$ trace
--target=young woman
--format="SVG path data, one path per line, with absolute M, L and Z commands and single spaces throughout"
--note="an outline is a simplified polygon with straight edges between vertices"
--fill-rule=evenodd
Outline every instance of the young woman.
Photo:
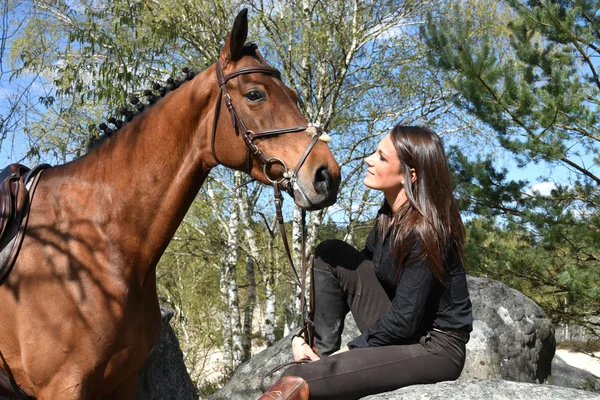
M 448 166 L 441 140 L 436 134 L 424 128 L 397 125 L 380 142 L 375 153 L 366 158 L 367 169 L 364 184 L 370 188 L 382 191 L 385 199 L 362 252 L 339 240 L 324 241 L 315 249 L 313 271 L 315 339 L 318 355 L 299 336 L 293 339 L 292 347 L 295 360 L 308 358 L 314 361 L 289 368 L 261 399 L 307 399 L 350 400 L 415 384 L 431 383 L 458 378 L 464 366 L 466 345 L 472 328 L 471 306 L 462 259 L 464 236 L 463 226 L 452 190 Z M 344 318 L 351 311 L 362 334 L 340 349 Z

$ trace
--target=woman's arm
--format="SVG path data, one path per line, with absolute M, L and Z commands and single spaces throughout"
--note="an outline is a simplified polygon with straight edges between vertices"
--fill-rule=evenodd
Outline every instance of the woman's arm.
M 396 288 L 395 295 L 392 301 L 392 309 L 381 317 L 368 329 L 348 344 L 349 348 L 358 347 L 374 347 L 397 344 L 404 340 L 409 339 L 415 335 L 425 311 L 426 303 L 435 283 L 435 278 L 425 260 L 419 260 L 403 266 L 400 275 Z

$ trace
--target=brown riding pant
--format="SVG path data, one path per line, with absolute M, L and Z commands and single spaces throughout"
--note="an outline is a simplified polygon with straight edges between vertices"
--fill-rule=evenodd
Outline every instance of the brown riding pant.
M 462 371 L 465 359 L 465 347 L 469 335 L 453 332 L 442 332 L 431 330 L 410 343 L 380 347 L 357 348 L 309 363 L 294 366 L 285 371 L 284 376 L 299 376 L 307 381 L 310 389 L 310 399 L 345 400 L 358 399 L 368 395 L 390 391 L 409 385 L 431 383 L 457 379 Z M 384 313 L 391 309 L 391 302 L 375 275 L 372 262 L 363 258 L 361 252 L 342 241 L 330 240 L 320 244 L 315 252 L 314 274 L 331 274 L 331 280 L 315 279 L 315 329 L 320 352 L 331 353 L 339 346 L 341 329 L 336 338 L 327 338 L 330 332 L 319 332 L 319 313 L 322 312 L 323 328 L 331 330 L 331 326 L 339 326 L 347 311 L 351 311 L 360 330 L 364 332 Z M 319 307 L 342 314 L 333 318 L 331 312 L 319 311 Z M 339 306 L 342 298 L 345 306 Z

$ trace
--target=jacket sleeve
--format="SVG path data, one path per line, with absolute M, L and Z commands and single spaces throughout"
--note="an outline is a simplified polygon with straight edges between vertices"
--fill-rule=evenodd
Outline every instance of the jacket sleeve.
M 398 344 L 405 340 L 412 338 L 416 333 L 424 314 L 428 297 L 435 284 L 435 278 L 425 259 L 408 263 L 402 267 L 392 303 L 392 308 L 380 318 L 368 329 L 348 344 L 349 348 L 375 347 Z

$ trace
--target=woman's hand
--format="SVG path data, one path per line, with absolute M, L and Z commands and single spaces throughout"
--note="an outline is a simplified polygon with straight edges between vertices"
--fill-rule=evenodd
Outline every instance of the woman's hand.
M 341 353 L 348 351 L 349 351 L 349 350 L 348 346 L 345 346 L 339 349 L 339 350 L 332 354 L 331 355 L 331 356 Z
M 293 356 L 295 361 L 299 361 L 303 359 L 309 358 L 312 362 L 320 359 L 302 337 L 297 336 L 292 339 L 292 350 Z

